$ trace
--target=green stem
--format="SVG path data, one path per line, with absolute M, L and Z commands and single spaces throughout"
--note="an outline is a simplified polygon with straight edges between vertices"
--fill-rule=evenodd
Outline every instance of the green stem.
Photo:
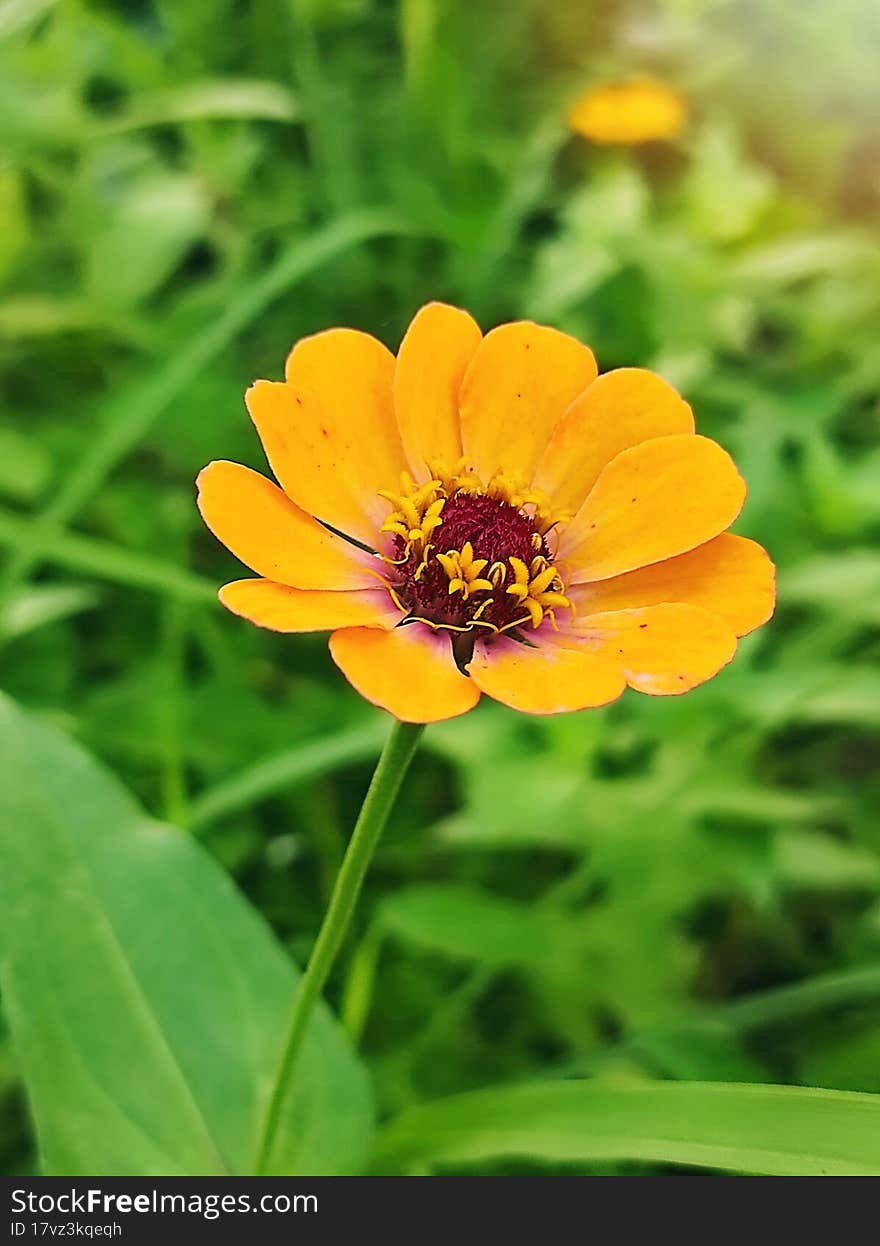
M 382 752 L 339 870 L 328 906 L 305 972 L 294 996 L 283 1045 L 260 1131 L 254 1167 L 255 1176 L 266 1173 L 280 1123 L 283 1104 L 287 1096 L 311 1015 L 346 935 L 367 869 L 423 730 L 423 725 L 399 722 L 394 725 Z

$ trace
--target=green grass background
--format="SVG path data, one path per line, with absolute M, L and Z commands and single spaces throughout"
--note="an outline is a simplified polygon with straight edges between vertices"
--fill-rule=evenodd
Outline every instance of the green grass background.
M 394 349 L 413 311 L 431 297 L 466 305 L 485 326 L 522 315 L 556 325 L 591 343 L 603 369 L 633 363 L 662 371 L 694 404 L 699 428 L 732 451 L 751 490 L 738 530 L 764 543 L 780 567 L 780 610 L 715 681 L 679 700 L 627 696 L 611 709 L 536 721 L 487 703 L 464 719 L 430 728 L 377 861 L 329 996 L 366 1055 L 383 1115 L 458 1091 L 557 1073 L 802 1085 L 880 1092 L 880 552 L 880 332 L 878 8 L 867 0 L 658 0 L 654 3 L 523 0 L 218 0 L 0 1 L 0 506 L 0 684 L 23 705 L 67 729 L 119 774 L 150 811 L 192 830 L 304 961 L 387 723 L 334 670 L 321 637 L 277 638 L 224 614 L 213 593 L 238 567 L 202 527 L 192 501 L 195 472 L 218 456 L 264 467 L 241 395 L 255 376 L 277 377 L 296 337 L 339 323 L 371 330 Z M 569 98 L 594 80 L 648 71 L 679 84 L 693 114 L 678 142 L 636 150 L 597 150 L 565 131 Z M 15 1061 L 0 1021 L 0 1169 L 31 1171 L 34 1151 Z M 646 1162 L 612 1171 L 664 1171 Z

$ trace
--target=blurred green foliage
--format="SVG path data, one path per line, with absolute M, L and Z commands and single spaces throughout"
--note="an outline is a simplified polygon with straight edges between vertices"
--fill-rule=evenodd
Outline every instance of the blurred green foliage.
M 741 0 L 459 2 L 451 0 L 0 1 L 0 497 L 2 686 L 22 703 L 77 735 L 158 815 L 192 827 L 303 962 L 384 728 L 330 664 L 322 638 L 288 639 L 253 630 L 213 605 L 214 586 L 237 573 L 194 512 L 192 478 L 217 456 L 264 466 L 240 396 L 254 376 L 277 376 L 296 337 L 336 323 L 365 327 L 394 347 L 415 308 L 434 296 L 467 306 L 485 325 L 523 315 L 557 325 L 593 344 L 603 369 L 630 363 L 659 369 L 693 402 L 700 428 L 731 450 L 751 488 L 739 530 L 765 543 L 781 569 L 779 613 L 715 681 L 678 701 L 628 695 L 609 710 L 535 722 L 492 705 L 430 730 L 386 839 L 330 997 L 366 1054 L 383 1114 L 486 1084 L 574 1071 L 589 1075 L 783 1083 L 880 1092 L 880 351 L 878 9 L 868 0 L 827 0 L 804 6 Z M 692 120 L 675 145 L 597 151 L 565 131 L 570 95 L 600 77 L 636 71 L 674 80 L 691 100 Z M 34 1164 L 15 1061 L 0 1027 L 0 1164 L 9 1172 Z

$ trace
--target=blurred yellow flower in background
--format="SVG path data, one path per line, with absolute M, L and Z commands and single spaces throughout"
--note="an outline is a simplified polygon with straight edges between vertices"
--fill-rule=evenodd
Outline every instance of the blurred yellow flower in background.
M 595 143 L 627 145 L 674 138 L 679 133 L 687 117 L 687 107 L 683 96 L 674 88 L 661 82 L 644 79 L 636 79 L 624 82 L 600 84 L 591 88 L 577 99 L 569 110 L 569 122 L 573 130 Z

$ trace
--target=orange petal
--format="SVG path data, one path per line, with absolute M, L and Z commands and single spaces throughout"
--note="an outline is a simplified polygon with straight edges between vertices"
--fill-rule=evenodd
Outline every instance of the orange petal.
M 574 585 L 569 591 L 579 615 L 654 605 L 665 602 L 684 603 L 702 607 L 726 620 L 738 636 L 745 635 L 771 618 L 775 603 L 775 568 L 764 549 L 754 541 L 728 533 L 724 533 L 692 551 L 619 576 L 589 584 Z
M 734 656 L 737 641 L 731 626 L 717 615 L 696 606 L 666 603 L 635 610 L 612 611 L 579 619 L 563 636 L 563 644 L 575 635 L 597 656 L 620 665 L 629 686 L 653 695 L 676 695 L 687 691 L 715 675 Z
M 592 351 L 574 338 L 550 328 L 524 321 L 501 325 L 485 337 L 471 360 L 462 384 L 460 403 L 463 450 L 478 473 L 486 479 L 501 467 L 528 484 L 551 433 L 572 401 L 596 378 L 597 368 Z
M 729 455 L 713 441 L 697 435 L 675 435 L 649 440 L 620 453 L 604 469 L 587 499 L 562 537 L 559 556 L 569 561 L 569 583 L 600 580 L 676 556 L 706 542 L 727 528 L 737 516 L 745 499 L 746 487 Z
M 657 374 L 639 368 L 621 368 L 599 376 L 572 404 L 556 427 L 538 467 L 534 482 L 551 496 L 555 507 L 573 514 L 586 498 L 604 467 L 621 451 L 647 440 L 667 435 L 694 432 L 692 409 L 672 387 Z
M 385 628 L 393 627 L 400 617 L 386 591 L 380 588 L 355 591 L 302 590 L 263 579 L 246 579 L 228 583 L 219 590 L 219 599 L 230 611 L 259 626 L 280 632 L 302 632 L 331 630 L 342 627 L 360 626 Z
M 198 505 L 206 524 L 218 539 L 241 561 L 262 576 L 304 589 L 344 589 L 375 586 L 376 580 L 368 567 L 375 561 L 331 533 L 302 511 L 272 482 L 247 467 L 227 461 L 214 461 L 201 471 L 197 480 L 199 492 Z
M 625 682 L 618 666 L 588 651 L 564 647 L 551 642 L 532 647 L 506 639 L 495 639 L 489 644 L 478 644 L 468 669 L 474 683 L 486 694 L 517 710 L 534 714 L 553 714 L 603 705 L 615 700 L 624 690 Z
M 467 312 L 439 302 L 432 302 L 421 308 L 412 321 L 400 345 L 394 376 L 394 406 L 401 437 L 411 470 L 418 480 L 426 477 L 425 463 L 440 462 L 452 469 L 462 453 L 458 406 L 459 392 L 465 371 L 482 338 L 480 328 Z
M 377 339 L 351 329 L 335 329 L 301 340 L 292 350 L 286 365 L 286 383 L 258 381 L 247 391 L 246 401 L 273 471 L 288 496 L 307 512 L 374 548 L 389 505 L 378 496 L 378 489 L 397 489 L 400 473 L 406 465 L 394 415 L 392 393 L 394 357 Z
M 331 655 L 348 680 L 362 696 L 405 722 L 433 722 L 457 716 L 471 709 L 479 699 L 479 690 L 473 681 L 461 675 L 454 664 L 448 637 L 440 634 L 434 635 L 421 624 L 411 624 L 388 632 L 359 628 L 346 628 L 333 634 L 330 641 Z

